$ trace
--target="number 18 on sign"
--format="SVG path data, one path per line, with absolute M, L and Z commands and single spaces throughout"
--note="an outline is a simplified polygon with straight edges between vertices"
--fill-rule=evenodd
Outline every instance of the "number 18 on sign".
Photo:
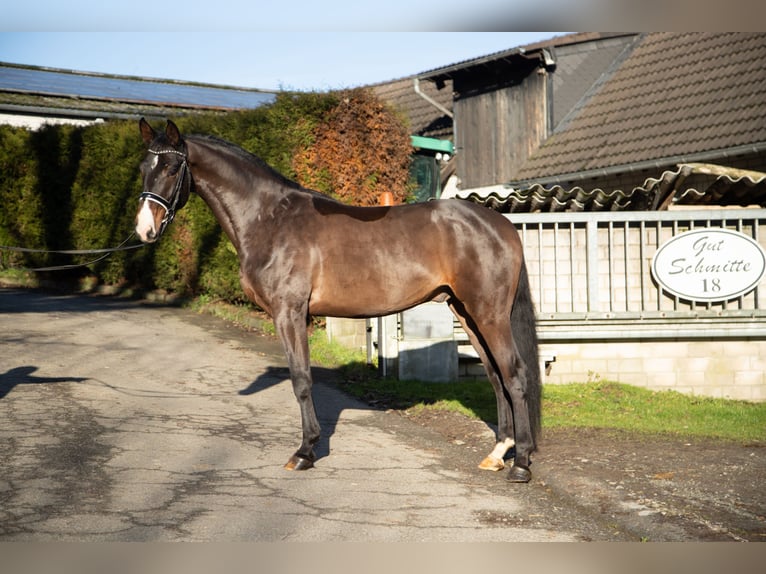
M 739 232 L 720 228 L 707 228 L 688 231 L 675 236 L 660 246 L 652 262 L 652 274 L 664 290 L 682 299 L 699 302 L 713 302 L 730 300 L 745 294 L 756 288 L 766 272 L 766 252 L 755 240 Z

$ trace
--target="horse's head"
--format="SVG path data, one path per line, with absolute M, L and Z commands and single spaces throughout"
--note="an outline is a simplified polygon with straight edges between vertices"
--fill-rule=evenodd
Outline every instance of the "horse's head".
M 173 219 L 177 210 L 184 206 L 188 199 L 193 184 L 187 161 L 186 146 L 177 126 L 169 120 L 164 133 L 158 133 L 142 118 L 139 125 L 143 140 L 148 147 L 148 152 L 140 166 L 143 182 L 143 191 L 140 197 L 135 230 L 141 241 L 148 243 L 156 241 L 162 234 L 167 226 Z

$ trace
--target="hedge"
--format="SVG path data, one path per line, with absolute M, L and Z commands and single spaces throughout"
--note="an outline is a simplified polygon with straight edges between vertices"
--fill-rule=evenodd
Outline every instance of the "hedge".
M 141 182 L 138 166 L 145 152 L 136 121 L 111 121 L 86 127 L 46 126 L 37 131 L 0 125 L 0 244 L 52 250 L 101 248 L 118 245 L 132 234 Z M 144 289 L 159 289 L 186 296 L 206 294 L 213 298 L 234 301 L 241 299 L 236 253 L 203 201 L 194 194 L 159 243 L 138 249 L 118 252 L 86 269 L 98 283 Z M 173 118 L 183 133 L 207 133 L 233 142 L 259 156 L 282 173 L 302 183 L 300 174 L 295 173 L 296 157 L 322 152 L 312 149 L 338 115 L 338 105 L 356 101 L 369 108 L 370 92 L 354 90 L 328 93 L 278 94 L 275 103 L 252 110 L 222 114 L 200 114 Z M 93 257 L 19 253 L 0 250 L 0 269 L 82 263 Z M 401 158 L 410 154 L 408 133 L 399 115 L 388 109 L 386 130 L 400 135 L 386 158 L 381 153 L 381 164 L 402 163 Z M 356 144 L 348 146 L 350 154 L 369 143 L 359 136 Z M 364 167 L 374 174 L 380 164 Z M 406 188 L 392 190 L 404 197 Z M 333 161 L 343 161 L 334 150 Z

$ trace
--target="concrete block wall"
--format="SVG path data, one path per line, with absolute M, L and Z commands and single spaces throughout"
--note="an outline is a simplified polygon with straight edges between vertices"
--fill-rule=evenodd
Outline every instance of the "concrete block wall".
M 553 343 L 541 345 L 541 353 L 555 354 L 555 362 L 551 363 L 544 379 L 545 384 L 560 384 L 601 380 L 610 380 L 654 390 L 672 390 L 691 395 L 754 401 L 766 401 L 766 342 L 759 340 L 740 339 L 736 340 L 640 341 L 601 341 L 574 343 Z
M 560 342 L 540 343 L 540 355 L 548 362 L 543 377 L 544 384 L 560 384 L 609 380 L 633 385 L 653 390 L 671 390 L 690 395 L 753 401 L 757 402 L 766 401 L 766 341 L 751 339 L 730 339 L 726 340 L 697 340 Z M 365 320 L 328 319 L 328 331 L 332 331 L 333 337 L 349 347 L 365 348 Z M 480 378 L 485 376 L 483 366 L 476 358 L 466 358 L 459 361 L 458 378 Z
M 326 324 L 326 329 L 328 337 L 331 341 L 335 341 L 346 347 L 356 349 L 365 350 L 367 346 L 366 325 L 366 321 L 362 319 L 332 318 L 328 316 Z

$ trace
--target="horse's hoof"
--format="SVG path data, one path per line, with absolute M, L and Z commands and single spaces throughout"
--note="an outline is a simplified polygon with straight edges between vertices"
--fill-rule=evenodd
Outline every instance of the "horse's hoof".
M 492 456 L 487 456 L 478 466 L 481 470 L 498 471 L 505 469 L 505 464 L 503 460 Z
M 313 467 L 314 465 L 313 461 L 307 458 L 301 457 L 294 454 L 285 465 L 284 468 L 287 470 L 296 471 L 300 471 L 307 470 Z
M 532 474 L 529 468 L 519 465 L 514 464 L 511 468 L 507 477 L 507 480 L 514 483 L 528 483 L 531 479 Z

